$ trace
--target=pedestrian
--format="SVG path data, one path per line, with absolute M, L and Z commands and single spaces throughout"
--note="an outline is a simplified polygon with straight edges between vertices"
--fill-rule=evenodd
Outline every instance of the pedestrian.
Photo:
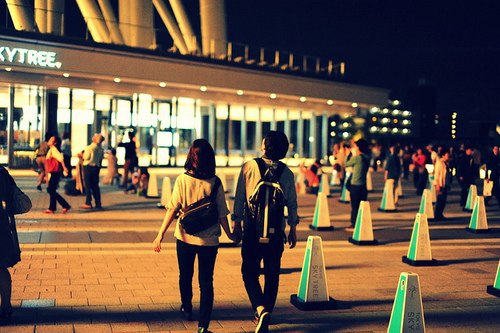
M 117 163 L 116 150 L 117 149 L 113 148 L 108 151 L 107 156 L 107 171 L 106 175 L 103 180 L 103 184 L 110 185 L 112 185 L 115 180 L 119 183 L 119 176 Z
M 49 149 L 49 147 L 47 141 L 50 139 L 51 135 L 47 132 L 45 135 L 44 141 L 40 142 L 39 146 L 34 150 L 38 153 L 36 153 L 36 157 L 35 162 L 37 166 L 38 170 L 37 187 L 35 188 L 39 191 L 43 191 L 42 190 L 41 184 L 46 182 L 46 178 L 45 163 L 47 153 Z
M 447 149 L 443 148 L 440 152 L 436 161 L 434 173 L 434 186 L 436 190 L 436 196 L 437 194 L 434 216 L 434 221 L 442 221 L 447 219 L 443 214 L 444 209 L 446 205 L 448 190 L 449 192 L 452 177 L 452 173 L 449 164 L 450 158 L 450 154 Z
M 489 206 L 489 202 L 494 195 L 498 201 L 498 205 L 500 209 L 500 188 L 499 184 L 500 178 L 500 164 L 499 145 L 494 145 L 490 154 L 487 159 L 486 164 L 487 169 L 486 172 L 486 182 L 493 182 L 493 185 L 491 193 L 493 195 L 485 197 L 485 204 Z
M 12 280 L 8 268 L 13 266 L 21 260 L 19 242 L 16 230 L 14 215 L 16 213 L 14 209 L 14 191 L 17 186 L 14 180 L 3 166 L 0 166 L 0 295 L 1 301 L 0 326 L 10 323 L 13 311 L 11 302 L 12 286 Z
M 465 153 L 458 162 L 457 171 L 457 176 L 459 183 L 461 187 L 460 204 L 463 208 L 466 204 L 469 188 L 474 183 L 475 179 L 474 174 L 474 167 L 472 155 L 473 153 L 473 148 L 469 146 L 465 146 Z
M 319 190 L 321 173 L 322 172 L 320 160 L 316 160 L 315 161 L 305 172 L 306 183 L 307 187 L 306 188 L 306 192 L 312 194 L 317 194 Z
M 123 166 L 123 182 L 121 187 L 127 188 L 128 184 L 129 174 L 130 172 L 134 172 L 134 168 L 138 166 L 138 159 L 136 149 L 135 135 L 133 131 L 129 131 L 127 135 L 128 135 L 129 141 L 127 142 L 120 142 L 117 147 L 121 147 L 125 148 L 125 162 Z
M 367 141 L 363 139 L 360 139 L 352 144 L 350 154 L 347 158 L 345 166 L 353 169 L 348 181 L 349 184 L 348 188 L 350 192 L 351 201 L 351 216 L 350 220 L 351 224 L 351 229 L 355 227 L 356 220 L 359 207 L 361 201 L 366 201 L 368 194 L 366 184 L 366 176 L 370 165 L 369 146 Z
M 72 171 L 71 158 L 72 154 L 70 136 L 68 132 L 64 132 L 62 135 L 61 148 L 61 152 L 63 153 L 64 159 L 65 164 L 68 169 L 68 173 L 67 178 L 72 178 Z
M 46 171 L 48 174 L 48 186 L 47 190 L 50 196 L 49 208 L 43 212 L 49 214 L 53 214 L 56 210 L 56 206 L 58 202 L 63 208 L 61 213 L 66 214 L 71 207 L 68 203 L 57 191 L 60 179 L 64 173 L 68 174 L 68 170 L 64 162 L 64 157 L 59 149 L 61 140 L 58 136 L 53 136 L 48 140 L 49 150 L 46 156 Z
M 389 147 L 389 154 L 386 160 L 386 164 L 384 174 L 384 181 L 392 183 L 393 192 L 393 196 L 395 204 L 397 204 L 398 200 L 397 190 L 398 184 L 399 179 L 401 175 L 401 163 L 400 159 L 398 155 L 399 151 L 399 147 L 392 143 Z
M 428 173 L 426 167 L 425 168 L 426 162 L 426 156 L 421 148 L 417 148 L 417 150 L 413 156 L 414 172 L 414 184 L 416 188 L 416 194 L 420 196 L 423 192 L 427 184 L 428 177 Z
M 297 208 L 297 195 L 295 190 L 293 172 L 285 165 L 278 160 L 285 158 L 289 145 L 287 137 L 283 132 L 275 131 L 270 131 L 263 140 L 261 147 L 263 153 L 261 161 L 253 160 L 244 163 L 241 169 L 238 180 L 234 204 L 234 212 L 232 218 L 235 222 L 234 232 L 242 241 L 242 265 L 241 270 L 245 287 L 258 322 L 255 332 L 267 332 L 271 317 L 277 298 L 282 254 L 284 250 L 284 245 L 287 241 L 292 249 L 296 244 L 296 227 L 298 223 Z M 262 174 L 261 167 L 273 175 L 280 167 L 282 171 L 279 179 L 279 183 L 282 189 L 288 209 L 288 217 L 289 233 L 287 238 L 285 232 L 285 223 L 283 217 L 278 221 L 272 221 L 276 228 L 274 237 L 270 237 L 268 243 L 261 243 L 255 226 L 253 222 L 248 209 L 252 195 L 264 175 Z M 261 262 L 263 262 L 264 288 L 262 289 L 259 279 L 261 272 Z
M 173 190 L 171 198 L 166 207 L 167 211 L 161 227 L 156 238 L 153 243 L 153 249 L 157 252 L 161 252 L 161 243 L 167 230 L 178 212 L 198 201 L 211 195 L 214 188 L 218 184 L 215 200 L 217 204 L 218 217 L 213 225 L 195 234 L 188 234 L 178 220 L 176 226 L 174 234 L 176 241 L 177 255 L 179 270 L 179 283 L 181 298 L 181 304 L 180 311 L 183 318 L 187 320 L 192 320 L 193 307 L 192 302 L 192 280 L 194 272 L 194 265 L 195 257 L 198 256 L 198 278 L 200 285 L 200 307 L 198 323 L 198 333 L 208 333 L 214 298 L 213 277 L 215 264 L 221 232 L 221 227 L 230 239 L 235 239 L 230 231 L 227 216 L 229 212 L 225 199 L 224 190 L 219 178 L 215 176 L 215 154 L 210 144 L 204 139 L 196 139 L 190 147 L 185 165 L 185 173 L 177 177 Z
M 95 204 L 94 208 L 98 209 L 102 208 L 100 188 L 99 185 L 99 177 L 102 161 L 104 156 L 104 152 L 102 145 L 104 138 L 102 134 L 95 134 L 92 138 L 92 143 L 85 148 L 83 155 L 84 180 L 86 192 L 86 199 L 85 204 L 80 207 L 84 209 L 92 209 L 92 195 L 94 198 Z

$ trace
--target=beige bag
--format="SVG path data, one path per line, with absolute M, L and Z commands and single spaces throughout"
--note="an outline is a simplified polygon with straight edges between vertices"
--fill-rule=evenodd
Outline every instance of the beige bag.
M 488 182 L 485 178 L 484 182 L 483 191 L 483 197 L 492 196 L 493 182 L 494 184 L 494 182 L 490 180 Z

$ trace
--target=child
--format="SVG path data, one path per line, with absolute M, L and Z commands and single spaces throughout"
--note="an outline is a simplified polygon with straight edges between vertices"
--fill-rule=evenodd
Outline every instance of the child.
M 107 173 L 105 177 L 103 179 L 103 184 L 109 185 L 113 185 L 115 178 L 118 184 L 119 177 L 117 164 L 116 149 L 112 148 L 109 152 L 108 150 L 107 159 Z

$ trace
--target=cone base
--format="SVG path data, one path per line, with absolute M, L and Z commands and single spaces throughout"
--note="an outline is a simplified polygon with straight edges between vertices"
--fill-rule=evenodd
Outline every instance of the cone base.
M 149 199 L 156 199 L 161 197 L 159 196 L 150 196 L 146 195 L 145 197 Z
M 296 294 L 292 294 L 290 298 L 290 303 L 300 310 L 305 311 L 323 310 L 327 310 L 336 309 L 337 305 L 335 300 L 333 298 L 329 297 L 329 301 L 313 302 L 305 302 L 298 298 Z
M 397 212 L 397 209 L 384 209 L 379 207 L 378 210 L 378 211 L 385 212 Z
M 365 245 L 378 245 L 378 241 L 376 240 L 356 240 L 351 237 L 349 237 L 348 241 L 353 244 L 362 246 Z
M 465 227 L 466 231 L 473 233 L 479 234 L 484 233 L 488 233 L 492 232 L 491 229 L 471 229 L 473 228 Z
M 343 200 L 339 200 L 340 203 L 350 203 L 350 201 Z
M 494 286 L 493 285 L 489 285 L 488 287 L 487 285 L 487 293 L 492 295 L 495 296 L 500 297 L 500 289 L 494 288 Z
M 410 259 L 406 256 L 403 256 L 401 261 L 412 266 L 436 266 L 438 265 L 438 261 L 434 259 L 430 260 L 414 260 Z
M 473 210 L 474 209 L 465 208 L 465 206 L 462 210 L 465 212 L 472 212 Z
M 316 231 L 329 231 L 334 230 L 334 227 L 332 226 L 315 226 L 311 224 L 310 226 L 309 224 L 309 228 Z
M 160 203 L 158 203 L 157 202 L 156 207 L 160 209 L 164 209 L 166 207 Z
M 230 198 L 228 199 L 234 200 L 235 198 L 236 197 L 232 195 L 228 197 Z

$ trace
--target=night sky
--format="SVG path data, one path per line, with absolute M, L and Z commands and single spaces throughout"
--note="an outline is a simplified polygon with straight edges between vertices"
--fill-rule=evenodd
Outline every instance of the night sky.
M 500 107 L 494 101 L 500 90 L 500 14 L 498 1 L 438 1 L 324 0 L 306 0 L 298 1 L 274 0 L 230 1 L 226 1 L 229 39 L 239 41 L 258 46 L 273 47 L 303 54 L 318 55 L 346 62 L 346 75 L 351 82 L 391 89 L 393 98 L 406 99 L 409 88 L 417 86 L 419 79 L 424 79 L 437 90 L 437 110 L 444 115 L 456 111 L 465 118 L 478 117 L 500 120 Z

